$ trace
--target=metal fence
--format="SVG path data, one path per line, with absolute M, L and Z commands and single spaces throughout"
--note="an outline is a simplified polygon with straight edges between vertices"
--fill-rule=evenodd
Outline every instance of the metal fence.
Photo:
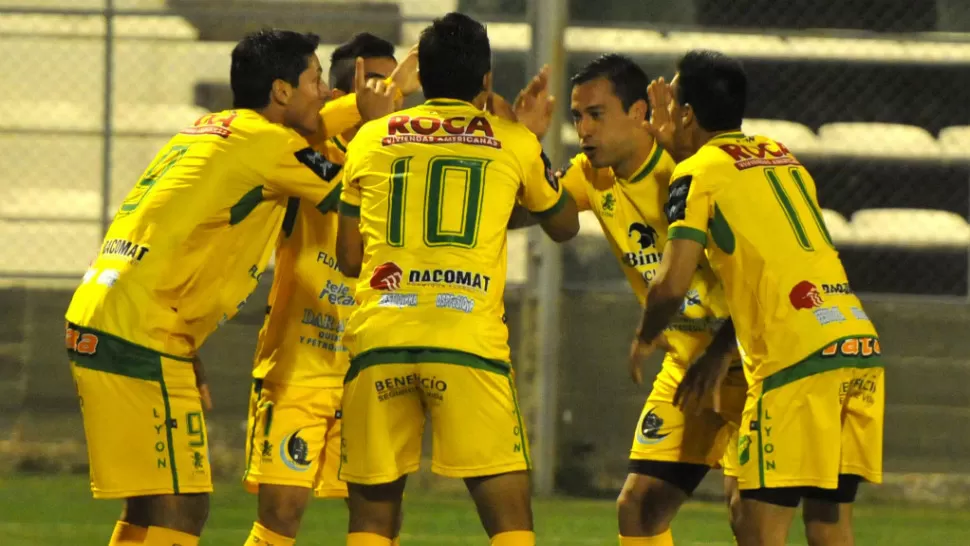
M 229 106 L 228 53 L 243 33 L 268 25 L 314 31 L 324 36 L 319 53 L 325 69 L 331 48 L 363 29 L 391 39 L 403 53 L 429 18 L 458 8 L 487 20 L 493 44 L 496 90 L 512 97 L 541 60 L 551 60 L 559 75 L 569 75 L 597 54 L 615 50 L 632 56 L 652 75 L 671 75 L 678 54 L 695 47 L 719 49 L 743 59 L 752 83 L 746 131 L 767 133 L 789 145 L 815 175 L 828 226 L 844 258 L 851 281 L 884 337 L 889 371 L 885 464 L 890 472 L 954 472 L 970 452 L 970 363 L 967 253 L 970 227 L 970 43 L 970 5 L 956 0 L 789 0 L 639 2 L 632 0 L 372 0 L 368 1 L 0 0 L 0 242 L 0 461 L 16 467 L 84 466 L 83 438 L 74 390 L 60 343 L 63 313 L 75 284 L 99 246 L 104 224 L 167 137 L 199 114 Z M 564 247 L 561 268 L 534 269 L 538 257 L 516 244 L 511 255 L 514 285 L 507 296 L 514 354 L 534 440 L 553 441 L 537 464 L 552 470 L 558 490 L 591 494 L 615 488 L 623 475 L 632 429 L 646 393 L 627 383 L 624 361 L 638 309 L 604 239 L 591 233 Z M 251 360 L 269 277 L 241 315 L 218 332 L 204 349 L 217 406 L 210 418 L 216 470 L 232 476 L 240 463 Z M 563 124 L 561 161 L 578 151 L 574 130 Z M 564 37 L 557 38 L 558 21 L 570 13 Z M 564 86 L 558 94 L 565 113 L 569 94 Z M 551 354 L 557 366 L 543 369 Z

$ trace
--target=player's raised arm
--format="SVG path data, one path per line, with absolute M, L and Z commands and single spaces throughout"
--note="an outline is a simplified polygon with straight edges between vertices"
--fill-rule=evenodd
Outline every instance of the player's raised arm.
M 548 158 L 541 151 L 526 171 L 519 202 L 537 219 L 543 230 L 555 242 L 564 242 L 573 238 L 579 231 L 578 211 L 575 202 L 568 192 L 563 189 L 558 179 L 553 173 Z

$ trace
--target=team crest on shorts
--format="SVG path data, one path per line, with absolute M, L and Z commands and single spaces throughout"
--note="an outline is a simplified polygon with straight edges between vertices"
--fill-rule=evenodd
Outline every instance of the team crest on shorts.
M 660 430 L 663 426 L 664 422 L 662 418 L 655 414 L 655 408 L 651 408 L 643 417 L 637 432 L 637 441 L 642 444 L 654 444 L 658 443 L 671 434 L 669 433 L 660 434 Z
M 310 468 L 311 462 L 309 459 L 309 447 L 307 442 L 303 438 L 299 437 L 300 430 L 298 430 L 283 439 L 280 446 L 280 455 L 282 460 L 287 467 L 298 472 L 304 472 Z

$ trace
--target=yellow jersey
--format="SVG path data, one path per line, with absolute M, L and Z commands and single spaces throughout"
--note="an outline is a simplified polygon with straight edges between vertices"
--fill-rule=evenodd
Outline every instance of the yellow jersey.
M 833 342 L 847 336 L 875 336 L 875 330 L 854 293 L 821 215 L 813 178 L 784 145 L 766 137 L 731 133 L 713 138 L 693 156 L 676 167 L 670 186 L 667 213 L 670 222 L 669 239 L 687 238 L 705 245 L 708 259 L 723 284 L 744 359 L 749 383 L 759 381 L 820 351 Z
M 208 114 L 177 134 L 162 148 L 115 214 L 99 252 L 73 296 L 65 317 L 68 321 L 177 358 L 191 358 L 217 325 L 233 317 L 254 289 L 272 253 L 272 245 L 280 229 L 287 195 L 316 196 L 329 184 L 321 159 L 294 130 L 270 122 L 256 111 L 241 109 Z
M 559 211 L 567 200 L 535 136 L 523 125 L 496 117 L 459 100 L 429 100 L 424 104 L 364 125 L 348 148 L 340 213 L 359 216 L 365 252 L 356 296 L 360 306 L 348 322 L 344 339 L 352 358 L 374 348 L 427 347 L 466 352 L 486 359 L 510 361 L 503 300 L 507 261 L 507 224 L 516 201 L 541 217 Z
M 344 278 L 337 266 L 336 255 L 337 213 L 346 145 L 338 135 L 318 147 L 331 165 L 324 169 L 333 184 L 323 187 L 317 196 L 289 199 L 279 243 L 276 250 L 276 266 L 265 319 L 257 344 L 253 377 L 276 383 L 314 387 L 341 387 L 350 362 L 342 340 L 346 319 L 354 308 L 354 279 Z
M 601 224 L 604 233 L 641 306 L 645 305 L 650 282 L 656 277 L 667 237 L 668 223 L 664 207 L 667 201 L 669 179 L 675 167 L 673 159 L 655 142 L 648 158 L 628 180 L 617 177 L 610 168 L 597 169 L 592 166 L 585 154 L 576 155 L 560 179 L 563 186 L 573 196 L 579 210 L 592 210 Z M 685 369 L 704 352 L 721 324 L 729 315 L 723 290 L 706 261 L 696 271 L 679 313 L 664 333 L 673 350 L 667 352 L 663 365 L 671 367 L 676 381 L 682 379 Z

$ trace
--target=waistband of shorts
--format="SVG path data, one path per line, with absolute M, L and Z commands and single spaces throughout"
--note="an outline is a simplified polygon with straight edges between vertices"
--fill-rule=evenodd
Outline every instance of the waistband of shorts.
M 862 336 L 848 336 L 829 342 L 821 349 L 813 353 L 806 358 L 788 367 L 778 371 L 764 378 L 762 382 L 762 392 L 773 390 L 807 377 L 835 370 L 847 368 L 861 368 L 882 367 L 881 352 L 878 336 L 860 335 Z M 868 355 L 862 354 L 863 350 L 857 346 L 854 352 L 848 344 L 849 342 L 867 340 L 873 343 L 870 347 L 871 351 Z
M 387 348 L 377 348 L 366 351 L 352 358 L 350 366 L 343 383 L 351 382 L 362 370 L 376 365 L 399 364 L 435 363 L 450 364 L 506 375 L 511 374 L 511 363 L 500 360 L 489 359 L 466 352 L 450 349 L 427 347 L 391 347 Z
M 73 348 L 67 348 L 70 359 L 78 366 L 94 370 L 117 374 L 138 379 L 158 381 L 162 379 L 161 363 L 162 358 L 192 364 L 191 358 L 165 354 L 131 342 L 117 336 L 93 329 L 67 322 L 67 327 L 76 330 L 80 337 L 93 336 L 96 342 L 92 351 L 82 353 Z

